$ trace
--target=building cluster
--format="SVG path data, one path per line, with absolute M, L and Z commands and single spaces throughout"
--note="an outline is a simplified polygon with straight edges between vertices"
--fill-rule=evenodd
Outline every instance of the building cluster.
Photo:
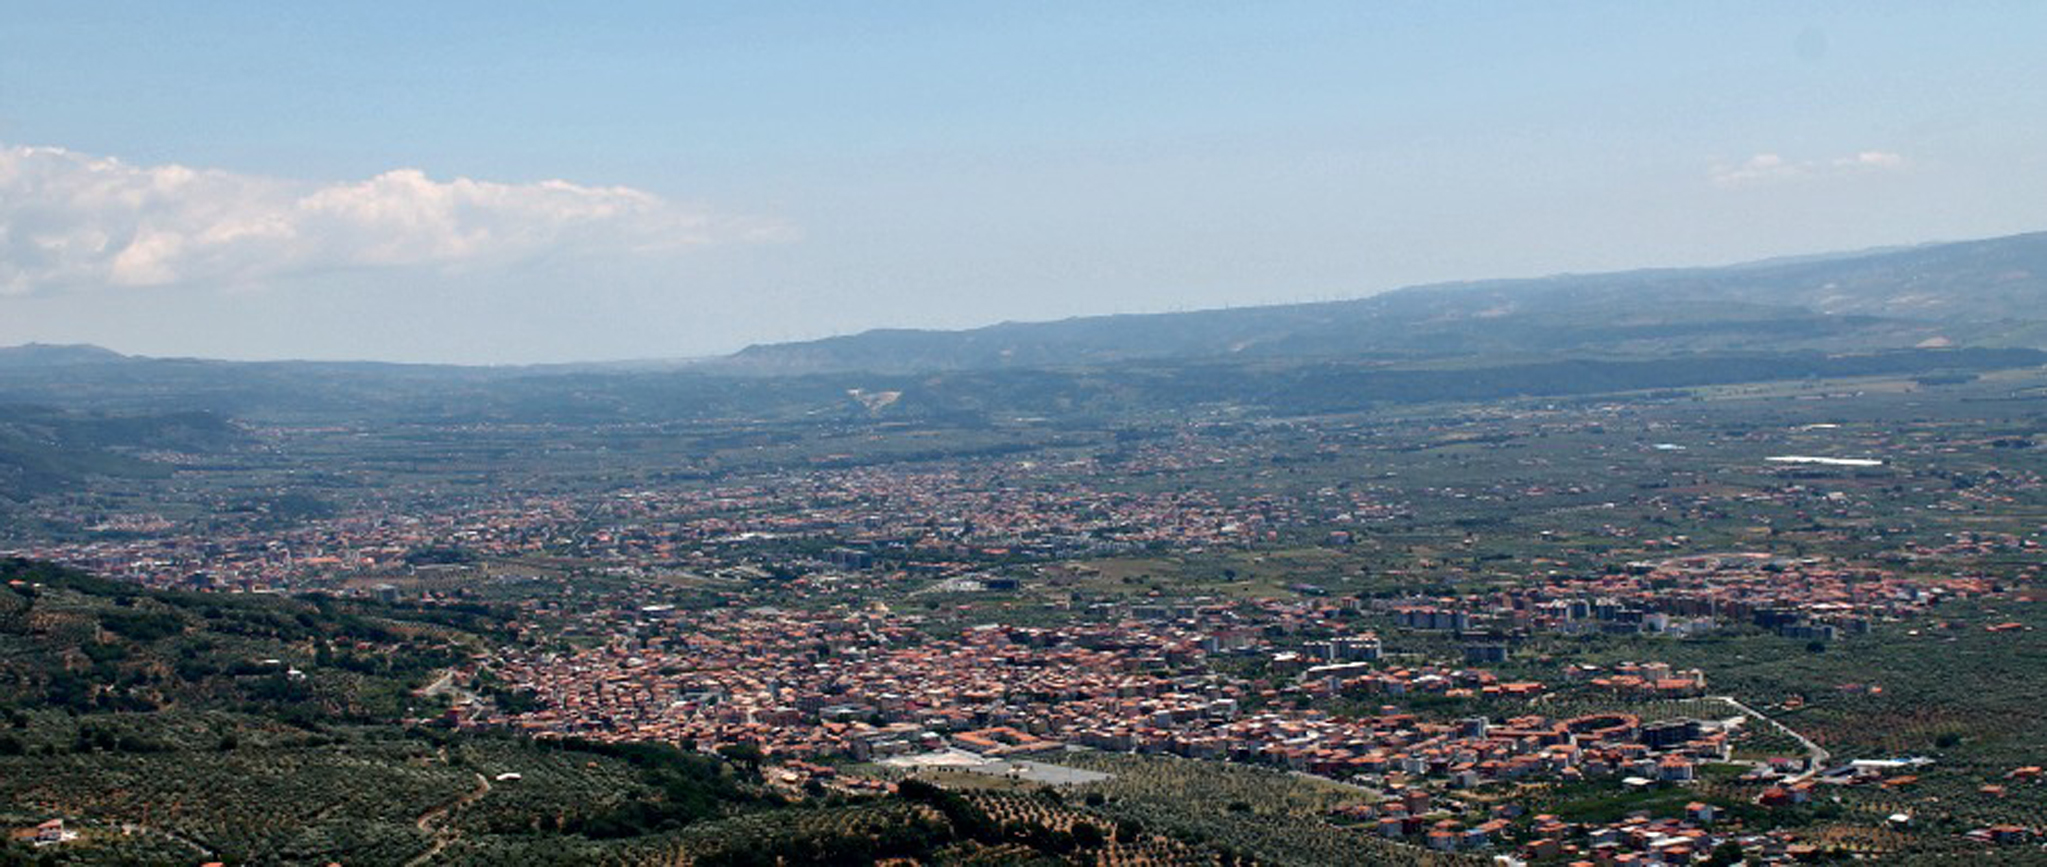
M 506 725 L 539 736 L 668 741 L 708 749 L 747 743 L 782 761 L 875 760 L 951 748 L 995 758 L 1049 752 L 1071 746 L 1255 763 L 1370 784 L 1464 789 L 1496 782 L 1609 778 L 1673 784 L 1694 780 L 1702 763 L 1726 760 L 1739 730 L 1693 720 L 1644 721 L 1621 713 L 1559 720 L 1535 714 L 1438 722 L 1394 707 L 1419 697 L 1530 699 L 1545 691 L 1541 683 L 1505 681 L 1485 669 L 1387 661 L 1375 635 L 1353 632 L 1295 642 L 1302 650 L 1274 653 L 1270 636 L 1291 626 L 1340 624 L 1335 606 L 1267 602 L 1143 603 L 1115 622 L 1053 628 L 983 625 L 946 638 L 929 635 L 915 618 L 880 609 L 662 611 L 642 617 L 632 637 L 570 654 L 507 650 L 488 664 L 497 683 L 535 695 L 539 708 L 507 716 L 483 704 L 459 710 L 463 725 Z M 1703 686 L 1702 677 L 1654 663 L 1598 673 L 1614 683 L 1681 681 Z M 1317 698 L 1340 697 L 1388 703 L 1378 712 L 1347 717 L 1311 708 Z M 1290 663 L 1257 678 L 1229 674 L 1231 657 Z
M 1946 600 L 1975 598 L 1999 592 L 1996 582 L 1974 577 L 1902 577 L 1879 570 L 1846 567 L 1821 558 L 1787 559 L 1756 552 L 1696 555 L 1633 563 L 1599 576 L 1549 575 L 1489 593 L 1449 597 L 1412 597 L 1374 600 L 1373 605 L 1405 628 L 1454 632 L 1479 645 L 1533 633 L 1695 636 L 1731 625 L 1754 625 L 1791 638 L 1821 640 L 1868 632 L 1876 622 L 1919 614 Z
M 152 586 L 251 591 L 312 588 L 351 577 L 398 574 L 443 564 L 449 554 L 467 558 L 557 557 L 599 562 L 636 575 L 764 563 L 854 570 L 893 567 L 1116 555 L 1154 547 L 1243 546 L 1273 541 L 1281 530 L 1308 520 L 1300 504 L 1288 497 L 1263 494 L 1228 497 L 1206 490 L 1125 490 L 1093 459 L 1056 467 L 1043 467 L 1029 461 L 972 463 L 946 467 L 818 469 L 682 488 L 577 494 L 501 493 L 460 500 L 430 497 L 413 504 L 376 502 L 334 517 L 316 517 L 285 527 L 217 521 L 204 526 L 181 526 L 154 516 L 112 516 L 94 527 L 105 532 L 80 540 L 34 543 L 1 553 L 49 560 Z M 1144 451 L 1139 468 L 1167 459 Z

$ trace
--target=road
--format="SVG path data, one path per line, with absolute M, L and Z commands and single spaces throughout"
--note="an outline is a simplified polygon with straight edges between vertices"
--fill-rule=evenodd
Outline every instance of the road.
M 454 811 L 473 803 L 491 791 L 491 782 L 482 773 L 476 773 L 477 787 L 447 803 L 428 810 L 418 817 L 416 825 L 420 831 L 434 835 L 434 841 L 430 848 L 407 862 L 405 867 L 419 867 L 434 858 L 459 836 L 459 832 L 447 829 L 437 829 L 434 824 Z
M 1717 700 L 1727 704 L 1748 716 L 1760 720 L 1796 740 L 1808 751 L 1808 768 L 1803 772 L 1786 780 L 1788 782 L 1798 782 L 1812 777 L 1820 772 L 1831 757 L 1831 753 L 1827 750 L 1796 731 L 1746 705 L 1732 696 L 1707 696 L 1708 700 Z
M 1805 736 L 1743 703 L 1732 695 L 1704 696 L 1705 700 L 1722 702 L 1732 707 L 1745 716 L 1759 720 L 1796 740 L 1806 749 L 1808 756 L 1808 768 L 1803 772 L 1787 779 L 1786 782 L 1799 782 L 1817 775 L 1831 757 L 1831 753 Z M 1544 693 L 1531 701 L 1531 705 L 1538 705 L 1552 697 L 1557 693 Z
M 417 695 L 429 697 L 445 693 L 453 696 L 453 700 L 458 702 L 465 700 L 474 703 L 481 702 L 481 697 L 469 689 L 454 684 L 457 673 L 453 668 L 443 671 L 434 681 L 414 691 Z

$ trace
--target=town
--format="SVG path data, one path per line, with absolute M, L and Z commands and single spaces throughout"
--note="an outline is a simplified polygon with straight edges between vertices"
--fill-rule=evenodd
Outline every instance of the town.
M 1946 421 L 1892 431 L 1788 420 L 1668 447 L 1699 411 L 1655 402 L 1477 409 L 1364 427 L 1341 419 L 1247 427 L 1207 424 L 1135 440 L 1066 441 L 1017 453 L 861 465 L 839 453 L 804 471 L 773 468 L 675 484 L 559 485 L 470 493 L 459 466 L 278 525 L 266 512 L 221 509 L 249 493 L 232 479 L 168 491 L 159 512 L 59 498 L 41 504 L 46 524 L 84 529 L 25 540 L 9 552 L 166 590 L 353 599 L 411 610 L 488 611 L 510 630 L 418 693 L 413 726 L 580 742 L 672 744 L 707 756 L 759 756 L 767 780 L 791 797 L 876 797 L 913 778 L 959 785 L 1113 786 L 1117 772 L 1089 755 L 1185 760 L 1298 774 L 1346 793 L 1319 821 L 1391 845 L 1542 863 L 1687 864 L 1726 854 L 1796 861 L 1828 846 L 1800 831 L 1882 808 L 1865 845 L 1898 847 L 1925 834 L 1905 793 L 1927 774 L 1910 746 L 1895 753 L 1839 753 L 1840 726 L 1805 723 L 1826 685 L 1778 695 L 1712 673 L 1732 660 L 1700 655 L 1716 644 L 1822 660 L 1836 647 L 1955 640 L 1955 616 L 1982 617 L 1985 641 L 2028 634 L 2028 620 L 1990 612 L 2024 605 L 2041 569 L 2039 530 L 1997 516 L 2044 495 L 2036 470 L 1957 457 L 1956 442 L 2001 458 L 1997 436 L 1957 440 Z M 1936 764 L 1930 774 L 1966 773 L 1978 797 L 2013 798 L 2036 783 L 2023 769 Z M 1985 846 L 2025 844 L 2038 830 L 2008 821 L 1977 821 L 1952 833 Z M 1774 458 L 1840 440 L 1894 460 L 1823 464 Z M 1835 686 L 1841 697 L 1882 697 L 1881 682 Z M 177 520 L 182 498 L 207 504 L 204 523 Z M 317 659 L 291 669 L 317 677 Z

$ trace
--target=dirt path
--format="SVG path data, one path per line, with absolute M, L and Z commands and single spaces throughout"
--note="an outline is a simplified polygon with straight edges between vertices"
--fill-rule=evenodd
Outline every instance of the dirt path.
M 415 823 L 420 831 L 434 835 L 434 842 L 429 849 L 407 862 L 405 867 L 419 867 L 434 858 L 459 836 L 459 831 L 435 828 L 438 822 L 454 811 L 472 804 L 487 794 L 492 788 L 489 779 L 480 773 L 476 773 L 477 787 L 445 804 L 432 808 L 421 814 Z

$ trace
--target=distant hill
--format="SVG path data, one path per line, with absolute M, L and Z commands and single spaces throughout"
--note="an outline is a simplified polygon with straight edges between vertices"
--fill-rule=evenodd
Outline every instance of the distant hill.
M 833 371 L 899 372 L 1066 367 L 1141 359 L 1186 358 L 1403 358 L 1482 354 L 1590 352 L 1650 355 L 1684 352 L 1816 350 L 1853 351 L 1953 345 L 2047 347 L 2047 232 L 1994 239 L 1786 259 L 1715 268 L 1668 269 L 1418 286 L 1355 300 L 1178 313 L 1089 317 L 1042 323 L 1008 323 L 961 331 L 880 330 L 814 341 L 749 347 L 723 361 L 721 368 L 738 372 L 781 374 Z
M 111 414 L 70 411 L 41 406 L 0 404 L 0 501 L 23 500 L 39 494 L 77 486 L 90 476 L 145 477 L 167 475 L 167 468 L 136 456 L 140 451 L 211 452 L 246 440 L 246 433 L 218 415 L 197 411 L 174 411 L 140 414 Z
M 1874 375 L 1952 377 L 2042 364 L 2047 348 L 2047 232 L 1989 240 L 1793 258 L 1718 268 L 1673 269 L 1435 285 L 1348 301 L 997 325 L 962 331 L 883 330 L 810 342 L 752 347 L 727 358 L 686 365 L 561 365 L 486 367 L 292 361 L 250 362 L 129 357 L 94 347 L 27 346 L 1 350 L 0 421 L 0 498 L 25 489 L 50 490 L 87 475 L 151 471 L 130 455 L 138 449 L 206 450 L 104 438 L 114 431 L 147 432 L 135 419 L 168 419 L 199 411 L 253 425 L 748 422 L 826 423 L 911 420 L 970 425 L 1017 416 L 1077 422 L 1202 407 L 1275 413 L 1353 411 L 1386 404 L 1605 393 L 1795 378 Z M 92 438 L 20 410 L 21 405 L 47 406 L 121 423 Z
M 75 344 L 65 345 L 30 343 L 24 345 L 0 347 L 0 368 L 26 368 L 60 366 L 66 365 L 115 363 L 130 360 L 128 356 L 102 347 L 86 344 Z

